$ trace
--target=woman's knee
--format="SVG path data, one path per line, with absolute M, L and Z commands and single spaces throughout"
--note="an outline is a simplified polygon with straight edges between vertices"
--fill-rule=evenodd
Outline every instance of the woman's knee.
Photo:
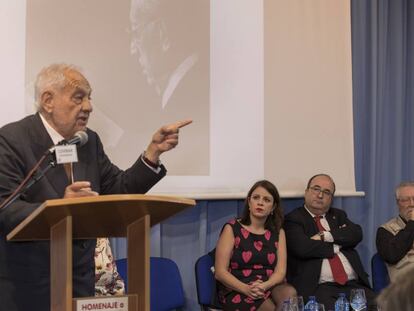
M 296 290 L 292 285 L 286 283 L 275 287 L 272 290 L 272 296 L 275 297 L 280 297 L 281 299 L 285 299 L 290 297 L 294 297 L 297 295 L 297 291 Z
M 297 296 L 297 292 L 295 288 L 291 285 L 290 284 L 286 284 L 286 288 L 287 294 L 290 296 L 288 297 L 293 297 Z

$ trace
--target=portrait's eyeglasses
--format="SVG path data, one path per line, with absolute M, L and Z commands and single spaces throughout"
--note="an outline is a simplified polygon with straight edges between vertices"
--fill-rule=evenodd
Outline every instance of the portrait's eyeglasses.
M 397 201 L 404 204 L 413 202 L 414 204 L 414 197 L 401 197 L 397 199 Z
M 330 197 L 334 194 L 329 190 L 327 189 L 323 189 L 318 186 L 312 186 L 314 187 L 309 187 L 309 188 L 313 194 L 318 195 L 321 193 L 326 196 Z

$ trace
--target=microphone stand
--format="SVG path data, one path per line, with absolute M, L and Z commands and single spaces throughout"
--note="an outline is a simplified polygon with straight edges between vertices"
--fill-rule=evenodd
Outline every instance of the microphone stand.
M 41 179 L 43 178 L 48 170 L 53 167 L 56 167 L 56 162 L 55 155 L 53 151 L 49 151 L 44 154 L 25 178 L 22 182 L 15 190 L 0 206 L 0 211 L 8 208 L 11 204 L 28 190 Z M 44 161 L 48 156 L 50 157 L 48 165 L 43 169 L 36 173 L 37 170 Z
M 25 178 L 20 184 L 6 200 L 1 203 L 0 207 L 0 211 L 9 207 L 12 203 L 29 189 L 43 177 L 49 169 L 57 166 L 56 159 L 55 147 L 63 145 L 75 145 L 79 144 L 82 145 L 86 143 L 88 139 L 88 135 L 83 131 L 78 131 L 73 138 L 68 141 L 64 139 L 46 151 L 40 159 L 35 165 Z M 36 172 L 37 170 L 47 157 L 50 157 L 48 165 L 44 169 L 37 173 Z

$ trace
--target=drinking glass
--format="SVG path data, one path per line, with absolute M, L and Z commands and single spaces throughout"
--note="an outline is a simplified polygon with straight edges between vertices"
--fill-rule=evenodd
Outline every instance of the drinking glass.
M 295 308 L 296 307 L 298 311 L 304 311 L 304 303 L 303 298 L 302 296 L 298 296 L 296 297 L 291 297 L 290 300 L 290 305 Z
M 283 303 L 282 310 L 283 311 L 296 311 L 298 310 L 291 305 L 290 300 L 289 301 L 287 300 Z
M 366 300 L 365 293 L 364 289 L 352 289 L 350 295 L 350 304 L 354 311 L 360 311 L 366 308 Z
M 316 305 L 315 311 L 325 311 L 325 307 L 324 304 L 318 303 Z

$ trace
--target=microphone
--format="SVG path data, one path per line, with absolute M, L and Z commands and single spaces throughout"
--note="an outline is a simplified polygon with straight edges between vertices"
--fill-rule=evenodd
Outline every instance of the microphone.
M 68 145 L 77 145 L 82 146 L 87 143 L 88 139 L 88 134 L 83 131 L 78 131 L 72 138 L 67 141 L 65 140 L 60 141 L 59 143 L 53 146 L 46 151 L 41 158 L 35 165 L 25 178 L 19 185 L 0 205 L 0 210 L 4 209 L 8 207 L 18 198 L 26 191 L 43 177 L 50 168 L 56 166 L 55 160 L 51 160 L 46 168 L 42 169 L 37 175 L 36 172 L 37 170 L 46 158 L 51 155 L 54 157 L 53 155 L 57 146 Z
M 88 139 L 88 134 L 84 131 L 79 131 L 75 133 L 75 134 L 72 138 L 67 141 L 68 140 L 63 140 L 59 142 L 55 145 L 48 149 L 45 154 L 52 154 L 55 152 L 55 148 L 56 146 L 69 145 L 77 145 L 82 146 L 87 143 Z
M 77 145 L 82 146 L 87 143 L 88 139 L 88 134 L 84 131 L 79 131 L 75 133 L 75 134 L 71 139 L 64 143 L 64 145 Z

